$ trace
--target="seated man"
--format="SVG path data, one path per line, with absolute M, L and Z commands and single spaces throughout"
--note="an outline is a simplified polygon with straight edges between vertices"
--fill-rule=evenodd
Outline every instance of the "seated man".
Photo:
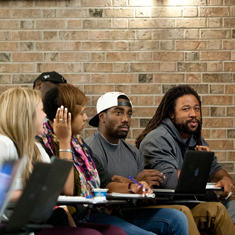
M 47 91 L 54 87 L 56 84 L 63 83 L 67 83 L 67 80 L 60 74 L 54 71 L 52 72 L 45 72 L 41 74 L 37 77 L 33 83 L 33 89 L 40 90 L 40 91 L 42 95 L 42 100 L 43 100 L 45 95 Z
M 208 145 L 201 135 L 202 124 L 201 103 L 199 96 L 191 87 L 185 85 L 171 88 L 164 96 L 155 114 L 148 124 L 145 129 L 136 140 L 136 145 L 139 149 L 141 154 L 145 159 L 145 168 L 150 169 L 155 169 L 161 171 L 166 177 L 159 187 L 165 188 L 176 188 L 177 182 L 183 162 L 183 156 L 186 150 L 210 151 Z M 224 191 L 219 199 L 226 206 L 233 221 L 235 224 L 235 201 L 223 201 L 233 195 L 235 188 L 229 174 L 221 168 L 217 161 L 217 158 L 214 156 L 208 181 L 211 182 L 216 182 L 215 187 L 224 187 Z
M 130 176 L 134 177 L 138 180 L 145 180 L 152 185 L 158 185 L 163 182 L 164 178 L 162 174 L 155 170 L 144 170 L 144 160 L 136 147 L 124 141 L 129 131 L 132 113 L 132 104 L 129 98 L 123 93 L 113 92 L 109 92 L 99 98 L 97 105 L 97 115 L 90 120 L 89 124 L 99 128 L 96 132 L 85 140 L 87 144 L 93 151 L 93 159 L 97 167 L 100 176 L 102 188 L 108 188 L 110 192 L 124 192 L 124 188 L 128 193 L 128 183 L 119 183 L 122 182 L 129 182 L 127 178 Z M 232 221 L 223 205 L 213 202 L 211 203 L 202 203 L 197 205 L 192 212 L 185 206 L 181 206 L 177 205 L 173 206 L 155 206 L 156 209 L 164 207 L 180 209 L 187 215 L 189 227 L 189 234 L 199 234 L 197 227 L 192 215 L 193 211 L 194 216 L 198 218 L 198 227 L 215 234 L 228 234 L 227 230 L 232 232 L 230 234 L 235 233 L 235 228 Z M 113 180 L 117 179 L 121 182 L 118 183 Z M 130 211 L 133 217 L 133 210 Z M 124 215 L 127 213 L 123 210 Z M 206 228 L 202 227 L 206 224 Z

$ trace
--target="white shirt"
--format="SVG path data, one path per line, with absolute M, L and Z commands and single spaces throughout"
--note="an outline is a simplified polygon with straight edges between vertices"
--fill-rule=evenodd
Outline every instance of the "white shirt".
M 0 134 L 0 166 L 4 161 L 9 160 L 18 160 L 18 154 L 15 146 L 12 140 L 8 137 Z M 48 155 L 40 143 L 37 143 L 35 142 L 41 154 L 42 160 L 43 162 L 47 162 L 50 163 L 50 159 Z M 19 190 L 23 189 L 22 178 L 22 176 L 19 176 L 16 180 L 15 186 L 14 186 L 13 190 Z

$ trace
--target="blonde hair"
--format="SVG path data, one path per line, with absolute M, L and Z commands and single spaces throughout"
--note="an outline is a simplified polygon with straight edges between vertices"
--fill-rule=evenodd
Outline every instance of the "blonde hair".
M 1 95 L 0 100 L 0 134 L 4 135 L 10 138 L 13 142 L 17 150 L 18 156 L 20 159 L 25 155 L 29 156 L 29 160 L 27 166 L 23 174 L 23 182 L 25 182 L 29 176 L 31 167 L 34 161 L 41 161 L 40 152 L 35 144 L 36 122 L 36 106 L 40 103 L 41 95 L 39 91 L 34 90 L 27 88 L 11 88 L 6 91 Z

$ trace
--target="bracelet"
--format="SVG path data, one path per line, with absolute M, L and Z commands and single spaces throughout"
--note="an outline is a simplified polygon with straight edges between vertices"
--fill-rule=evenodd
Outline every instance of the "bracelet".
M 72 154 L 72 150 L 70 149 L 59 149 L 59 152 L 71 152 Z
M 66 158 L 60 158 L 60 159 L 73 161 L 73 159 L 68 157 Z
M 135 183 L 134 182 L 130 182 L 128 185 L 128 190 L 129 192 L 133 192 L 131 189 L 131 185 Z

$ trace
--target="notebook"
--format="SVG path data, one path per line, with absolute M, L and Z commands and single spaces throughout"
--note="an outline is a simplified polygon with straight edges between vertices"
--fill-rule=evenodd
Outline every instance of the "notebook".
M 184 160 L 176 189 L 153 189 L 154 194 L 155 193 L 170 193 L 176 195 L 186 195 L 184 194 L 191 195 L 205 195 L 206 187 L 214 155 L 214 152 L 203 151 L 199 151 L 187 150 L 184 156 Z
M 15 206 L 13 212 L 5 226 L 4 230 L 9 233 L 19 232 L 22 228 L 26 229 L 35 228 L 35 227 L 40 228 L 41 224 L 45 223 L 50 216 L 53 210 L 53 207 L 56 205 L 58 196 L 61 192 L 66 181 L 68 175 L 74 163 L 57 158 L 52 161 L 52 164 L 48 163 L 36 163 L 33 170 L 32 174 L 27 182 L 22 194 Z

